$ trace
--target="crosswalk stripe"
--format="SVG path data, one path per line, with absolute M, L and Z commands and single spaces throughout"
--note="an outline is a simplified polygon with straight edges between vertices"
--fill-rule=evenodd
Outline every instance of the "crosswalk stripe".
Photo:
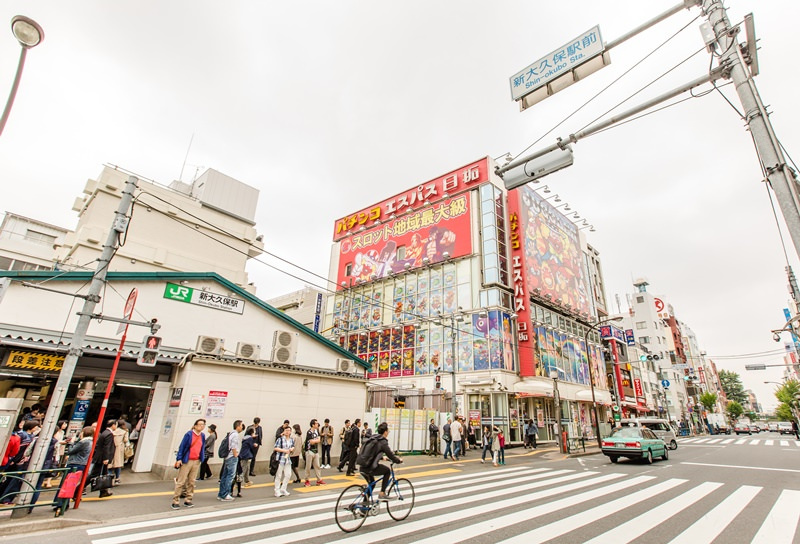
M 765 440 L 765 445 L 768 446 L 772 446 L 774 442 L 773 440 Z
M 598 544 L 606 542 L 612 542 L 619 544 L 631 542 L 661 523 L 687 508 L 723 485 L 722 483 L 712 482 L 705 482 L 666 502 L 661 504 L 638 516 L 586 542 L 585 544 Z
M 738 439 L 736 442 L 737 445 L 742 444 L 743 444 L 748 440 L 746 439 Z
M 800 517 L 800 511 L 797 507 L 800 497 L 800 491 L 794 490 L 784 490 L 780 495 L 753 539 L 751 544 L 790 544 L 795 541 L 794 539 Z
M 703 516 L 674 539 L 668 544 L 694 544 L 698 542 L 711 542 L 718 537 L 727 526 L 752 500 L 763 488 L 755 486 L 742 486 L 729 496 L 713 509 Z
M 699 439 L 695 438 L 687 438 L 689 439 L 684 439 L 680 440 L 680 443 L 691 443 L 696 441 L 697 440 Z
M 726 439 L 722 441 L 722 444 L 728 444 L 734 442 L 735 439 L 729 438 L 731 439 Z
M 752 440 L 748 443 L 751 445 L 758 445 L 760 441 L 756 439 L 757 440 Z
M 699 443 L 697 444 L 704 443 L 708 443 L 710 439 L 706 438 L 702 438 L 695 441 L 695 443 Z
M 291 527 L 319 522 L 331 522 L 334 514 L 330 508 L 326 508 L 323 513 L 306 515 L 298 518 L 262 523 L 268 516 L 261 516 L 253 520 L 242 518 L 221 521 L 203 529 L 219 529 L 221 525 L 242 525 L 252 520 L 252 524 L 224 530 L 224 538 L 230 539 L 278 529 L 286 530 Z M 441 508 L 447 503 L 451 507 L 460 506 L 478 500 L 485 500 L 507 495 L 508 491 L 506 485 L 499 488 L 496 481 L 487 484 L 469 487 L 470 495 L 453 499 L 449 501 L 436 503 L 435 508 Z M 573 472 L 565 470 L 533 475 L 516 479 L 515 482 L 525 482 L 531 480 L 542 480 L 517 487 L 517 489 L 530 489 L 546 486 L 565 481 L 581 478 L 588 474 L 598 474 L 594 472 L 588 472 L 566 475 L 543 480 L 556 473 Z M 197 536 L 168 541 L 172 544 L 200 544 L 208 541 L 208 535 Z M 425 500 L 447 499 L 452 497 L 453 491 L 442 491 L 425 496 Z M 179 527 L 168 530 L 170 534 L 184 534 L 185 530 Z M 326 526 L 332 531 L 338 532 L 338 528 L 335 524 Z M 153 538 L 146 534 L 139 534 L 136 539 Z M 192 531 L 197 531 L 200 524 L 192 525 Z M 281 535 L 277 541 L 285 541 L 285 535 Z M 289 511 L 282 511 L 281 516 L 289 514 Z M 477 491 L 488 491 L 481 494 Z M 332 503 L 337 499 L 333 496 Z
M 179 522 L 184 523 L 200 520 L 205 521 L 215 517 L 231 517 L 241 514 L 267 510 L 293 508 L 301 505 L 322 502 L 329 500 L 331 495 L 318 495 L 320 496 L 305 497 L 289 501 L 277 500 L 262 504 L 231 508 L 223 510 L 137 522 L 93 528 L 87 530 L 87 534 L 95 535 L 134 530 L 145 528 L 149 529 L 157 526 L 174 524 Z M 488 475 L 483 473 L 467 475 L 457 481 L 467 484 L 477 483 L 487 481 L 494 481 L 498 475 L 505 477 L 520 474 L 529 474 L 545 472 L 552 469 L 541 468 L 533 469 L 526 467 L 514 467 L 491 472 L 493 473 Z M 417 487 L 422 488 L 436 485 L 440 489 L 453 486 L 454 479 L 453 475 L 421 482 Z
M 526 544 L 537 542 L 544 542 L 555 538 L 608 516 L 638 502 L 657 497 L 661 493 L 687 482 L 685 479 L 670 479 L 617 499 L 530 531 L 522 533 L 501 542 L 505 543 Z
M 786 440 L 780 440 L 780 446 L 784 446 L 785 447 L 789 445 L 788 441 Z
M 553 513 L 565 508 L 601 497 L 632 487 L 637 486 L 653 479 L 651 476 L 639 476 L 603 487 L 523 510 L 485 521 L 476 526 L 469 526 L 452 529 L 447 532 L 447 540 L 453 542 L 461 542 L 492 531 L 498 528 L 504 528 L 514 524 L 519 523 L 520 519 L 531 520 L 538 517 Z M 416 540 L 414 544 L 439 544 L 442 540 L 441 534 L 421 540 Z M 456 519 L 463 519 L 457 516 Z
M 493 511 L 518 507 L 521 500 L 532 501 L 548 497 L 565 492 L 568 486 L 571 490 L 598 484 L 611 479 L 605 476 L 613 476 L 614 480 L 624 476 L 620 474 L 611 474 L 571 484 L 560 489 L 556 488 L 524 495 L 520 495 L 518 490 L 510 489 L 514 496 L 500 501 L 480 504 L 466 509 L 449 509 L 440 515 L 375 531 L 365 532 L 359 535 L 350 535 L 341 539 L 353 544 L 363 543 L 367 544 L 407 534 L 452 522 L 467 519 L 471 516 L 483 515 Z M 562 509 L 566 504 L 575 504 L 608 494 L 611 489 L 624 489 L 654 478 L 645 476 L 638 482 L 633 482 L 629 479 L 590 492 L 586 495 L 582 494 L 569 496 L 557 501 L 549 502 L 541 507 L 553 512 L 552 505 L 559 504 Z M 423 514 L 442 509 L 436 505 L 429 505 L 413 512 Z M 483 528 L 484 524 L 468 526 L 469 531 L 465 537 L 473 536 Z M 446 533 L 446 541 L 455 542 L 461 540 L 452 535 L 460 530 L 455 528 Z M 525 513 L 516 512 L 514 523 L 519 521 L 521 515 L 525 515 L 525 520 L 530 517 Z M 278 540 L 265 540 L 251 544 L 273 544 Z M 434 538 L 438 542 L 442 541 L 442 534 Z M 419 544 L 419 540 L 414 541 Z
M 723 439 L 711 439 L 706 443 L 711 444 L 715 444 L 721 442 L 722 442 Z

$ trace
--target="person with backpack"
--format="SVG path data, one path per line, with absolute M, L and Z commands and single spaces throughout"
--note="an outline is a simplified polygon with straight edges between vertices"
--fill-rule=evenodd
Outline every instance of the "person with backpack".
M 257 448 L 255 434 L 255 429 L 252 427 L 248 427 L 245 431 L 240 454 L 239 459 L 244 486 L 249 487 L 253 485 L 253 483 L 250 479 L 251 471 L 251 465 L 255 460 L 255 456 L 257 452 Z
M 331 460 L 330 455 L 331 447 L 333 442 L 334 430 L 330 424 L 330 420 L 326 418 L 320 432 L 322 440 L 321 445 L 322 450 L 321 465 L 321 469 L 330 468 L 330 462 Z
M 291 427 L 286 427 L 282 436 L 277 439 L 274 448 L 278 465 L 275 475 L 274 492 L 275 497 L 289 496 L 290 494 L 287 489 L 288 484 L 292 474 L 292 462 L 290 456 L 295 446 Z
M 451 418 L 447 418 L 447 423 L 443 427 L 443 439 L 445 443 L 444 459 L 447 460 L 448 459 L 454 460 L 452 455 L 451 446 L 452 441 L 451 430 L 451 425 L 452 421 Z
M 392 462 L 400 465 L 403 461 L 400 457 L 396 456 L 389 445 L 387 438 L 389 431 L 388 425 L 385 421 L 378 425 L 376 432 L 364 445 L 357 459 L 357 463 L 368 484 L 371 484 L 377 476 L 382 477 L 381 488 L 379 493 L 378 500 L 388 502 L 389 498 L 386 494 L 386 489 L 388 485 L 390 472 L 389 467 L 380 463 L 385 454 Z
M 263 429 L 260 423 L 261 419 L 259 417 L 255 417 L 252 425 L 248 426 L 245 432 L 245 436 L 247 436 L 247 430 L 250 429 L 254 430 L 253 437 L 253 456 L 251 464 L 249 466 L 248 477 L 256 477 L 255 468 L 256 458 L 263 441 Z M 245 481 L 249 481 L 249 479 Z
M 537 449 L 537 439 L 538 427 L 534 421 L 530 419 L 527 426 L 526 430 L 527 440 L 529 444 L 532 449 Z
M 304 487 L 310 486 L 309 478 L 312 467 L 316 476 L 316 485 L 318 486 L 327 484 L 321 478 L 319 459 L 319 455 L 321 439 L 319 432 L 319 422 L 315 419 L 310 420 L 310 427 L 307 432 L 304 446 L 305 456 L 305 480 Z
M 242 420 L 236 420 L 233 425 L 233 431 L 228 433 L 221 443 L 218 452 L 220 458 L 223 459 L 223 467 L 217 500 L 225 502 L 230 502 L 235 500 L 231 493 L 233 482 L 238 466 L 238 458 L 241 447 L 241 439 L 239 435 L 244 429 L 244 425 Z

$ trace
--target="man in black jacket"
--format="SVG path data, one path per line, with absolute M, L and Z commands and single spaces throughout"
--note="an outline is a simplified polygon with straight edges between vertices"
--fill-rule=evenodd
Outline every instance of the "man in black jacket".
M 113 432 L 117 429 L 117 420 L 109 420 L 105 429 L 100 435 L 97 441 L 92 459 L 92 468 L 87 480 L 87 484 L 93 478 L 107 473 L 109 463 L 113 460 L 116 449 Z M 102 489 L 99 493 L 100 498 L 111 496 L 113 493 L 106 489 Z
M 349 476 L 355 476 L 355 467 L 358 451 L 360 445 L 361 425 L 361 419 L 356 419 L 350 429 L 346 437 L 348 452 L 348 467 L 346 475 Z
M 390 471 L 388 467 L 380 463 L 385 454 L 392 462 L 399 464 L 404 461 L 395 455 L 392 451 L 387 439 L 389 430 L 387 422 L 383 422 L 378 425 L 376 434 L 371 437 L 362 450 L 362 459 L 359 459 L 360 469 L 368 484 L 372 482 L 377 475 L 382 477 L 381 488 L 378 499 L 386 502 L 390 499 L 386 494 L 386 489 L 388 485 Z

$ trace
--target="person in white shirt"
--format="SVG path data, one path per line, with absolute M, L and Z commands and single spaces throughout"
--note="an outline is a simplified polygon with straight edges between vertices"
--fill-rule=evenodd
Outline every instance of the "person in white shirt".
M 453 455 L 455 460 L 458 461 L 461 453 L 461 446 L 463 427 L 460 420 L 461 418 L 458 416 L 451 426 L 451 436 L 453 444 Z

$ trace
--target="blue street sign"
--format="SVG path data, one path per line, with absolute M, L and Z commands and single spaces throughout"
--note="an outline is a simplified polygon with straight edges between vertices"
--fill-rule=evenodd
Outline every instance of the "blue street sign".
M 77 400 L 75 406 L 71 419 L 74 421 L 85 421 L 87 416 L 91 400 Z
M 670 386 L 670 382 L 666 379 L 661 381 L 661 385 L 665 388 L 667 388 Z

